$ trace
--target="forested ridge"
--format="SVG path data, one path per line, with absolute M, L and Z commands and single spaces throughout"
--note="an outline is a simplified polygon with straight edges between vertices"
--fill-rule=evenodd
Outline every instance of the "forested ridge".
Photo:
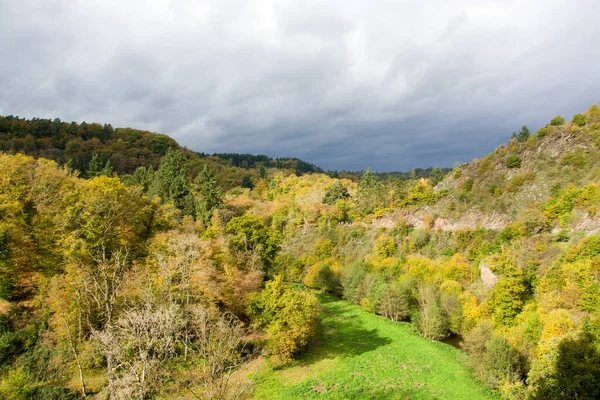
M 320 351 L 319 340 L 329 337 L 322 330 L 319 291 L 335 295 L 391 321 L 410 322 L 413 332 L 433 341 L 457 337 L 466 356 L 459 361 L 488 387 L 490 395 L 508 399 L 600 399 L 600 108 L 596 105 L 567 121 L 559 115 L 534 133 L 524 126 L 491 154 L 449 170 L 434 168 L 405 174 L 325 173 L 307 162 L 241 154 L 197 155 L 166 136 L 130 129 L 112 129 L 111 125 L 63 123 L 59 121 L 0 118 L 0 199 L 0 396 L 10 399 L 130 398 L 243 398 L 273 390 L 260 389 L 273 375 L 307 361 Z M 351 388 L 334 384 L 324 387 L 314 375 L 306 385 L 312 398 L 347 393 Z M 395 359 L 386 363 L 385 372 L 418 368 Z M 450 398 L 418 381 L 424 397 Z M 381 384 L 379 398 L 396 398 L 401 395 Z M 376 339 L 369 348 L 386 345 Z

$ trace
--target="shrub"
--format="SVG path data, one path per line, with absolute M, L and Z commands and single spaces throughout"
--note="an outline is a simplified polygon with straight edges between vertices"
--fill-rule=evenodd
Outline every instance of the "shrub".
M 296 289 L 283 283 L 281 275 L 267 283 L 265 288 L 260 294 L 251 296 L 248 305 L 248 313 L 259 326 L 264 326 L 269 336 L 269 346 L 274 364 L 282 365 L 287 363 L 304 350 L 310 341 L 316 334 L 320 318 L 320 306 L 317 296 L 309 291 Z
M 537 137 L 541 138 L 546 136 L 548 132 L 548 129 L 545 127 L 541 127 L 543 128 L 539 128 L 537 132 Z
M 534 234 L 538 234 L 548 230 L 550 228 L 550 224 L 547 218 L 539 209 L 535 208 L 527 208 L 523 213 L 521 217 L 521 222 L 525 229 L 526 233 L 530 235 Z
M 34 393 L 34 389 L 32 384 L 33 379 L 22 366 L 16 369 L 9 370 L 6 376 L 4 376 L 0 382 L 0 398 L 8 400 L 22 400 L 31 398 Z
M 316 256 L 320 259 L 323 259 L 331 257 L 333 250 L 334 246 L 331 240 L 321 238 L 315 243 L 314 252 Z
M 519 380 L 521 371 L 519 354 L 508 342 L 504 337 L 495 335 L 485 343 L 486 350 L 484 360 L 484 366 L 486 377 L 486 381 L 492 386 L 498 388 L 503 382 L 515 382 Z
M 513 156 L 509 156 L 506 160 L 506 167 L 509 168 L 520 168 L 521 166 L 521 159 L 520 157 L 516 155 L 511 155 Z
M 562 125 L 565 123 L 565 119 L 562 116 L 558 115 L 551 120 L 550 124 L 554 126 L 557 126 Z
M 361 300 L 364 294 L 363 291 L 363 282 L 369 271 L 369 265 L 360 261 L 355 261 L 349 265 L 346 269 L 344 269 L 341 275 L 341 283 L 343 295 L 344 298 L 349 301 L 356 304 Z
M 473 188 L 474 183 L 473 179 L 467 179 L 464 184 L 464 189 L 466 192 L 470 192 Z
M 469 363 L 479 377 L 483 377 L 485 373 L 484 366 L 484 360 L 486 353 L 486 342 L 493 336 L 493 324 L 488 320 L 483 320 L 476 326 L 466 334 L 463 344 L 463 348 L 469 357 Z
M 399 282 L 393 282 L 385 286 L 383 289 L 377 312 L 385 317 L 395 321 L 405 320 L 409 317 L 411 309 L 412 288 L 411 285 L 412 281 L 406 280 Z
M 573 166 L 578 168 L 582 168 L 586 165 L 586 160 L 585 155 L 580 152 L 572 152 L 564 155 L 561 160 L 560 164 L 563 165 L 568 165 Z
M 498 234 L 497 241 L 500 243 L 507 243 L 511 241 L 525 236 L 527 232 L 524 226 L 519 222 L 515 222 L 506 226 L 505 229 Z
M 415 229 L 409 237 L 410 243 L 414 249 L 418 250 L 424 247 L 429 243 L 431 236 L 429 232 L 424 229 Z
M 338 285 L 334 275 L 327 263 L 322 262 L 314 265 L 309 271 L 306 276 L 304 280 L 305 285 L 312 288 L 328 292 L 337 292 Z
M 585 115 L 578 113 L 579 114 L 575 114 L 572 120 L 573 124 L 577 125 L 578 126 L 584 126 L 586 123 L 586 119 Z
M 382 237 L 376 241 L 375 245 L 375 249 L 378 255 L 385 257 L 391 257 L 395 254 L 397 250 L 397 246 L 395 242 L 392 238 Z
M 595 122 L 600 121 L 600 108 L 597 104 L 593 104 L 588 110 L 585 114 L 587 120 L 591 122 Z
M 497 196 L 501 195 L 502 191 L 502 190 L 497 184 L 493 184 L 488 187 L 488 192 L 493 195 L 496 196 Z
M 565 229 L 563 229 L 559 231 L 555 238 L 555 241 L 560 242 L 568 242 L 570 237 L 569 236 L 569 231 Z
M 513 177 L 509 182 L 506 187 L 507 192 L 516 192 L 523 185 L 528 182 L 532 182 L 535 177 L 535 174 L 531 172 L 527 172 L 527 173 L 518 174 Z

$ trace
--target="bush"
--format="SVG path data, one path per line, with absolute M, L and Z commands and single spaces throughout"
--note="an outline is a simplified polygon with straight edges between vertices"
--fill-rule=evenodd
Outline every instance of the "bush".
M 558 115 L 551 120 L 550 124 L 553 126 L 557 126 L 562 125 L 565 123 L 565 119 L 562 116 Z
M 513 155 L 511 156 L 509 156 L 506 160 L 506 167 L 509 168 L 520 168 L 521 166 L 521 159 L 519 156 Z
M 62 387 L 46 385 L 47 386 L 42 386 L 36 389 L 31 396 L 31 400 L 75 400 L 81 398 L 78 394 L 71 391 Z
M 586 115 L 586 119 L 591 122 L 596 122 L 600 120 L 600 108 L 597 104 L 593 104 L 588 110 L 585 114 Z
M 579 114 L 575 114 L 572 120 L 573 124 L 577 125 L 578 126 L 584 126 L 586 123 L 586 119 L 585 115 L 578 113 Z
M 341 274 L 341 282 L 343 297 L 350 302 L 358 304 L 364 295 L 363 290 L 363 283 L 369 271 L 369 265 L 360 261 L 355 261 L 348 266 Z
M 464 189 L 467 193 L 468 192 L 472 191 L 474 183 L 474 180 L 472 179 L 467 179 L 464 184 Z
M 406 280 L 399 282 L 393 282 L 387 285 L 383 288 L 377 312 L 383 316 L 394 321 L 406 320 L 410 316 L 412 295 L 412 289 L 411 285 L 412 281 Z
M 265 288 L 260 294 L 251 296 L 248 305 L 248 313 L 259 326 L 264 326 L 269 336 L 269 346 L 274 364 L 279 365 L 286 364 L 303 351 L 316 334 L 320 319 L 320 306 L 317 296 L 309 291 L 296 289 L 283 283 L 281 275 L 267 283 Z
M 423 229 L 415 229 L 409 237 L 410 239 L 410 243 L 414 249 L 418 250 L 426 246 L 430 242 L 431 234 L 427 230 Z
M 322 262 L 314 265 L 309 271 L 306 276 L 304 280 L 305 285 L 309 287 L 327 292 L 337 293 L 338 284 L 333 273 L 326 262 Z
M 506 187 L 507 192 L 514 192 L 518 191 L 519 188 L 526 183 L 529 182 L 533 181 L 535 177 L 535 174 L 531 172 L 527 172 L 527 173 L 518 174 L 513 177 L 509 182 Z
M 498 243 L 509 243 L 514 240 L 526 236 L 527 232 L 524 226 L 519 222 L 515 222 L 506 226 L 504 230 L 499 233 L 497 239 Z
M 486 377 L 486 381 L 493 387 L 499 388 L 503 382 L 515 382 L 519 380 L 521 372 L 520 361 L 520 355 L 508 342 L 504 337 L 495 335 L 485 343 L 486 350 L 484 360 L 484 366 Z
M 488 320 L 483 320 L 465 335 L 463 346 L 464 351 L 469 355 L 469 363 L 479 377 L 481 378 L 485 375 L 484 365 L 484 361 L 486 353 L 486 342 L 493 336 L 493 324 Z
M 546 136 L 548 132 L 548 129 L 545 127 L 541 127 L 543 128 L 538 129 L 537 133 L 537 137 L 541 138 Z
M 7 400 L 21 400 L 30 399 L 34 392 L 32 385 L 33 378 L 27 372 L 24 368 L 20 367 L 16 369 L 9 370 L 6 376 L 2 377 L 0 381 L 0 398 Z
M 569 236 L 569 231 L 565 229 L 563 229 L 559 231 L 560 232 L 556 235 L 555 240 L 557 242 L 568 242 L 570 237 Z
M 375 245 L 375 249 L 378 255 L 385 257 L 391 257 L 395 254 L 397 250 L 397 246 L 395 242 L 392 238 L 386 237 L 382 237 L 376 241 Z
M 580 152 L 572 152 L 564 155 L 561 160 L 560 164 L 563 165 L 567 165 L 579 168 L 583 168 L 586 164 L 586 160 L 585 155 Z

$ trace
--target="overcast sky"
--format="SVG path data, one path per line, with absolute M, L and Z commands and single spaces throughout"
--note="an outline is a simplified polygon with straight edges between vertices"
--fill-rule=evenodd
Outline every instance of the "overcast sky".
M 526 123 L 533 132 L 558 113 L 568 118 L 600 101 L 600 0 L 437 0 L 413 1 L 391 0 L 300 0 L 294 1 L 206 0 L 0 0 L 0 114 L 63 119 L 67 121 L 111 123 L 115 127 L 129 126 L 168 134 L 193 150 L 207 152 L 242 152 L 299 157 L 327 169 L 409 170 L 415 167 L 446 166 L 486 155 Z

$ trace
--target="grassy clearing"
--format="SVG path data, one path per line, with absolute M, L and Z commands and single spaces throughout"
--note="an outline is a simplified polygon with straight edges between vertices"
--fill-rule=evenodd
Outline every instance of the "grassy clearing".
M 323 330 L 320 341 L 291 366 L 277 371 L 265 365 L 257 377 L 253 398 L 258 399 L 453 399 L 496 399 L 496 395 L 473 377 L 469 371 L 459 361 L 464 355 L 458 350 L 446 344 L 430 341 L 416 334 L 408 323 L 398 323 L 367 313 L 359 307 L 325 294 L 320 296 L 323 306 Z

